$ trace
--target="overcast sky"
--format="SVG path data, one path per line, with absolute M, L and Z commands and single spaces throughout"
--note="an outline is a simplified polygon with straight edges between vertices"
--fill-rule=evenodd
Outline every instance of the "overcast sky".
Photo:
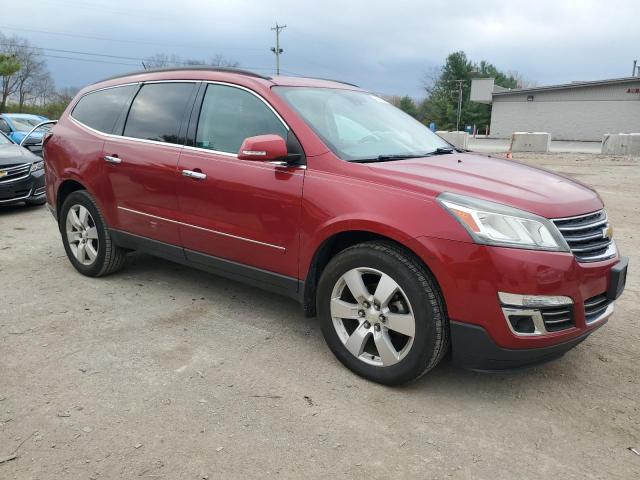
M 640 58 L 640 29 L 637 0 L 617 1 L 502 0 L 459 1 L 399 0 L 264 0 L 29 0 L 28 16 L 23 8 L 2 8 L 0 31 L 6 35 L 21 35 L 39 47 L 138 58 L 160 53 L 175 54 L 186 57 L 208 59 L 219 53 L 240 63 L 241 67 L 272 75 L 276 60 L 269 49 L 276 43 L 270 27 L 276 22 L 288 25 L 281 35 L 281 69 L 286 73 L 341 79 L 380 93 L 424 96 L 421 84 L 425 72 L 442 63 L 448 53 L 463 49 L 472 60 L 486 59 L 502 70 L 516 70 L 529 80 L 544 84 L 630 76 L 633 58 Z M 104 77 L 139 69 L 138 60 L 85 56 L 47 49 L 47 61 L 57 86 L 83 86 Z M 86 59 L 126 63 L 131 65 L 87 62 L 57 58 L 52 56 L 82 57 Z

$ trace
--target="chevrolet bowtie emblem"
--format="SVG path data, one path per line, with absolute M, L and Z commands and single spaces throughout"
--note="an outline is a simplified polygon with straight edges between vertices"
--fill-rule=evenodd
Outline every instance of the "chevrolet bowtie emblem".
M 3 178 L 8 175 L 7 171 L 1 170 L 0 171 L 0 178 Z
M 613 227 L 611 226 L 607 226 L 609 227 L 604 228 L 602 232 L 603 238 L 609 239 L 611 240 L 613 236 Z

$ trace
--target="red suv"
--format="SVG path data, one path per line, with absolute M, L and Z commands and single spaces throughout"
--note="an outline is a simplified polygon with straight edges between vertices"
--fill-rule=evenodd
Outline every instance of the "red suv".
M 307 315 L 318 315 L 327 344 L 342 363 L 362 376 L 387 385 L 413 380 L 434 367 L 451 350 L 453 363 L 476 370 L 499 370 L 546 361 L 560 356 L 605 323 L 624 287 L 627 259 L 619 256 L 601 198 L 589 187 L 547 171 L 504 159 L 457 150 L 385 100 L 347 83 L 309 78 L 267 77 L 235 69 L 194 69 L 150 71 L 105 80 L 81 90 L 44 142 L 48 204 L 58 221 L 66 254 L 79 273 L 96 277 L 114 272 L 123 265 L 128 251 L 139 250 L 299 299 Z

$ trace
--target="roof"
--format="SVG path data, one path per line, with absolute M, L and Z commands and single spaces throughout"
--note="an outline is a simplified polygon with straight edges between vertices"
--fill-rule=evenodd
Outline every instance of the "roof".
M 10 118 L 36 118 L 40 119 L 41 118 L 46 118 L 42 116 L 34 114 L 16 113 L 2 113 L 1 116 L 6 116 Z
M 216 80 L 210 75 L 219 74 L 230 74 L 236 76 L 245 77 L 267 83 L 271 85 L 293 86 L 334 87 L 338 84 L 344 88 L 345 86 L 349 87 L 358 88 L 357 86 L 343 81 L 309 77 L 285 76 L 276 76 L 272 77 L 263 75 L 247 70 L 231 67 L 219 67 L 199 65 L 174 68 L 164 68 L 136 71 L 107 78 L 94 83 L 93 85 L 136 76 L 142 76 L 135 81 L 144 81 L 151 80 L 155 78 L 161 78 L 165 80 L 176 74 L 176 79 L 194 79 L 199 78 L 203 80 Z
M 517 89 L 508 89 L 500 91 L 494 91 L 492 96 L 502 96 L 545 91 L 571 89 L 589 87 L 611 85 L 633 82 L 640 82 L 640 77 L 623 77 L 623 78 L 589 81 L 579 81 L 563 84 Z

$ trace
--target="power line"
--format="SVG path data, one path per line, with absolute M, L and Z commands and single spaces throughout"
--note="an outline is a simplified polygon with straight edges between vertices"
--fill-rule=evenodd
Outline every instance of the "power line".
M 271 48 L 271 51 L 275 53 L 276 57 L 276 74 L 279 75 L 280 73 L 280 63 L 279 59 L 280 55 L 284 50 L 280 46 L 279 39 L 280 31 L 287 27 L 286 25 L 279 26 L 276 21 L 275 27 L 272 27 L 271 30 L 276 32 L 276 46 Z

